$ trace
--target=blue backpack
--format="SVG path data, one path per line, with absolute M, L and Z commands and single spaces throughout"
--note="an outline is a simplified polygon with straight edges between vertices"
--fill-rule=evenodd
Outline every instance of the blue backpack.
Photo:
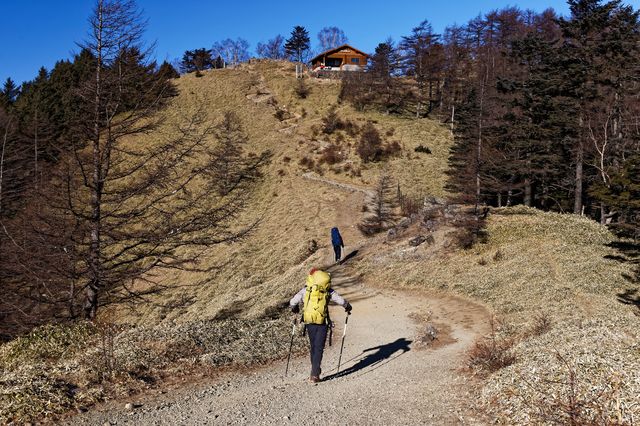
M 337 246 L 342 246 L 343 242 L 341 236 L 337 227 L 335 227 L 331 229 L 331 233 L 332 245 Z

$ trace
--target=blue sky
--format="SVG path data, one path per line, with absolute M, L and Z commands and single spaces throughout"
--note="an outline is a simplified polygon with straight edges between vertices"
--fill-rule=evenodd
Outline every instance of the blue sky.
M 257 43 L 281 34 L 287 37 L 294 25 L 302 25 L 308 29 L 314 45 L 317 32 L 324 26 L 336 26 L 344 30 L 351 44 L 364 51 L 372 52 L 377 44 L 390 36 L 397 40 L 424 19 L 429 19 L 436 31 L 442 31 L 448 24 L 465 22 L 481 13 L 507 6 L 516 6 L 541 11 L 551 6 L 562 15 L 568 15 L 568 8 L 564 0 L 394 0 L 341 1 L 343 2 L 276 0 L 226 0 L 222 1 L 190 0 L 137 0 L 149 22 L 146 38 L 157 43 L 155 53 L 158 60 L 172 60 L 181 56 L 186 49 L 209 47 L 217 40 L 241 37 L 249 41 L 253 52 Z M 87 19 L 95 2 L 91 0 L 0 0 L 0 7 L 3 17 L 0 34 L 4 46 L 0 50 L 0 83 L 10 76 L 18 83 L 34 78 L 41 65 L 50 70 L 57 60 L 68 58 L 78 49 L 75 43 L 81 41 L 87 32 Z M 640 0 L 626 0 L 638 10 Z

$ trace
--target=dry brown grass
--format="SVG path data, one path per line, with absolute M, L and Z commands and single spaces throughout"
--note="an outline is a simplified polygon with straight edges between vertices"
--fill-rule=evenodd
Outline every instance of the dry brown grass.
M 613 420 L 628 424 L 640 415 L 637 396 L 640 392 L 640 337 L 634 307 L 617 301 L 615 296 L 630 285 L 624 276 L 629 276 L 631 266 L 614 260 L 615 251 L 607 246 L 614 238 L 607 229 L 585 218 L 572 215 L 563 215 L 519 207 L 498 211 L 489 217 L 486 242 L 477 244 L 466 250 L 418 251 L 410 256 L 402 255 L 401 247 L 379 247 L 388 254 L 380 253 L 363 268 L 383 282 L 393 282 L 394 286 L 421 287 L 458 293 L 487 304 L 509 327 L 508 336 L 516 337 L 510 350 L 516 357 L 515 363 L 494 371 L 486 381 L 481 398 L 490 414 L 507 424 L 544 423 L 537 408 L 529 403 L 534 400 L 543 400 L 550 395 L 558 396 L 558 406 L 567 401 L 567 366 L 557 358 L 557 353 L 574 369 L 579 385 L 575 388 L 578 401 L 601 401 L 609 398 L 601 391 L 612 387 L 612 377 L 616 378 L 616 397 L 606 401 L 607 407 L 620 406 L 619 410 L 607 409 Z M 436 236 L 436 248 L 447 245 L 447 230 L 442 229 Z M 494 349 L 489 345 L 486 352 L 490 355 Z
M 306 169 L 321 173 L 327 178 L 362 187 L 373 185 L 383 167 L 395 170 L 394 177 L 399 180 L 405 193 L 415 198 L 422 193 L 444 194 L 443 183 L 450 140 L 447 131 L 429 120 L 410 120 L 376 114 L 360 113 L 345 105 L 339 105 L 336 111 L 342 121 L 350 124 L 330 137 L 341 140 L 338 156 L 330 155 L 338 145 L 321 135 L 313 136 L 313 126 L 319 127 L 332 105 L 336 105 L 340 82 L 310 78 L 306 82 L 310 90 L 308 97 L 300 100 L 293 90 L 297 84 L 291 63 L 262 61 L 233 70 L 214 70 L 206 72 L 200 79 L 188 76 L 178 79 L 180 92 L 169 112 L 191 110 L 203 102 L 214 119 L 226 109 L 232 109 L 240 116 L 250 140 L 248 149 L 256 152 L 268 149 L 274 153 L 274 159 L 252 200 L 251 211 L 242 217 L 246 223 L 259 218 L 261 224 L 245 241 L 231 246 L 217 247 L 201 259 L 201 266 L 220 265 L 218 272 L 210 276 L 186 273 L 168 274 L 160 277 L 171 289 L 151 304 L 118 314 L 128 322 L 144 323 L 162 320 L 186 321 L 203 318 L 214 318 L 220 311 L 234 308 L 238 316 L 254 318 L 283 300 L 304 278 L 303 271 L 312 265 L 331 261 L 328 230 L 343 220 L 341 211 L 353 210 L 347 217 L 358 218 L 361 203 L 345 202 L 351 195 L 346 191 L 336 191 L 325 185 L 303 179 L 301 175 Z M 359 133 L 351 130 L 373 119 L 381 133 L 393 129 L 394 136 L 404 147 L 402 154 L 384 163 L 362 166 L 353 147 Z M 426 139 L 438 152 L 431 156 L 415 158 L 412 149 Z M 302 264 L 296 263 L 308 240 L 318 240 L 319 250 Z M 291 112 L 296 117 L 282 123 L 274 116 L 274 104 Z M 350 243 L 361 239 L 355 228 L 345 227 L 344 236 Z M 252 95 L 269 93 L 275 101 L 257 101 Z M 257 291 L 265 296 L 257 299 L 252 295 Z M 336 161 L 335 166 L 319 165 Z M 160 305 L 175 306 L 169 309 Z

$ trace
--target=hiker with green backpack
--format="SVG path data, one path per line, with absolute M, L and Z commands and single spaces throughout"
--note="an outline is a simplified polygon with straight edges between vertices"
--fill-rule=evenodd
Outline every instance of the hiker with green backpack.
M 291 299 L 289 304 L 293 313 L 297 315 L 300 311 L 299 304 L 303 304 L 302 318 L 306 328 L 310 343 L 311 371 L 310 382 L 315 383 L 320 382 L 321 364 L 325 342 L 331 323 L 328 310 L 328 305 L 330 301 L 342 306 L 349 315 L 352 309 L 351 305 L 334 290 L 331 287 L 331 277 L 329 273 L 313 268 L 306 279 L 306 285 Z

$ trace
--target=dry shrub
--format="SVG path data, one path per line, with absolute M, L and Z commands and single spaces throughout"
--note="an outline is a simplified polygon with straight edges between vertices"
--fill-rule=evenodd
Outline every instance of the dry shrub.
M 525 380 L 528 386 L 534 391 L 537 396 L 524 402 L 533 409 L 533 416 L 546 424 L 558 424 L 576 426 L 616 425 L 631 424 L 625 413 L 618 396 L 622 384 L 620 378 L 614 375 L 606 383 L 596 384 L 587 378 L 580 380 L 576 368 L 557 352 L 556 357 L 567 371 L 565 380 L 548 379 L 542 380 L 540 384 L 535 385 Z
M 488 264 L 487 260 L 483 257 L 484 258 L 480 258 L 477 263 L 478 263 L 478 265 L 482 266 L 486 266 Z
M 402 148 L 399 142 L 395 141 L 392 141 L 387 144 L 384 150 L 384 155 L 387 156 L 392 156 L 396 155 L 402 151 Z
M 307 97 L 310 93 L 310 89 L 306 84 L 304 79 L 298 79 L 297 82 L 296 86 L 294 90 L 296 95 L 299 99 L 306 99 Z
M 291 117 L 290 113 L 285 109 L 284 108 L 276 107 L 276 111 L 275 111 L 274 115 L 279 121 L 283 121 Z
M 422 200 L 418 198 L 413 198 L 405 196 L 402 196 L 400 200 L 401 216 L 409 217 L 415 214 L 419 213 L 422 207 Z
M 426 147 L 421 144 L 415 148 L 414 147 L 414 151 L 420 153 L 430 154 L 432 153 L 431 150 L 427 147 Z
M 290 162 L 291 160 L 291 158 L 287 156 L 285 156 L 284 158 L 283 156 L 282 162 L 285 163 L 285 164 Z
M 395 132 L 395 128 L 392 128 L 388 129 L 385 133 L 386 136 L 389 137 L 393 136 Z
M 552 322 L 550 316 L 545 312 L 536 314 L 533 318 L 533 324 L 528 334 L 532 336 L 539 336 L 544 334 L 551 330 L 552 326 Z
M 114 341 L 118 332 L 118 328 L 108 319 L 102 319 L 95 324 L 98 330 L 99 338 L 98 346 L 99 350 L 99 358 L 95 365 L 95 372 L 99 383 L 113 378 L 119 369 L 118 360 L 115 354 L 115 348 Z
M 347 134 L 348 135 L 353 138 L 357 137 L 360 133 L 362 129 L 361 128 L 358 124 L 350 120 L 348 120 L 344 122 L 344 129 Z
M 320 158 L 319 163 L 324 164 L 333 165 L 341 162 L 345 160 L 345 155 L 340 149 L 340 147 L 334 144 L 330 144 L 323 152 Z
M 491 322 L 491 332 L 489 336 L 478 340 L 468 354 L 469 365 L 472 369 L 481 374 L 490 374 L 512 364 L 517 360 L 516 356 L 511 349 L 515 342 L 513 338 L 505 337 L 499 337 L 496 333 L 496 321 L 492 317 Z
M 367 123 L 362 132 L 360 140 L 356 148 L 357 153 L 364 163 L 369 162 L 378 161 L 383 155 L 383 142 L 379 132 L 372 123 Z
M 327 113 L 322 119 L 322 129 L 323 133 L 327 134 L 331 134 L 338 130 L 343 130 L 344 124 L 339 117 L 335 106 L 332 106 Z
M 279 169 L 277 173 L 278 173 L 278 176 L 282 177 L 286 175 L 286 173 L 283 169 Z
M 299 160 L 299 165 L 300 165 L 308 170 L 313 170 L 315 166 L 315 164 L 314 160 L 306 156 L 305 156 Z
M 498 262 L 504 259 L 504 256 L 501 250 L 497 250 L 493 257 L 493 260 L 496 262 Z

